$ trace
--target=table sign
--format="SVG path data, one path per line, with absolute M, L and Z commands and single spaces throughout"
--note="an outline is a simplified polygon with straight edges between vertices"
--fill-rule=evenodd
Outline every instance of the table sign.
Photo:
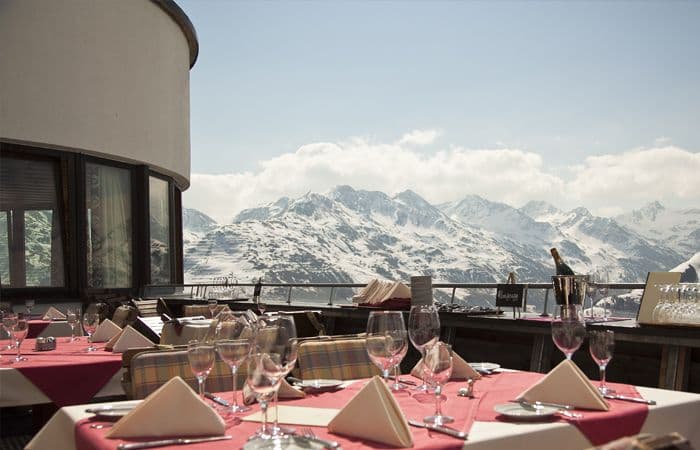
M 433 305 L 432 284 L 432 276 L 411 276 L 411 306 L 418 305 Z
M 647 278 L 646 283 L 639 307 L 637 319 L 638 323 L 643 324 L 653 324 L 655 323 L 652 317 L 653 312 L 661 297 L 661 293 L 656 285 L 661 284 L 674 284 L 679 282 L 682 274 L 679 272 L 649 272 Z
M 508 284 L 498 284 L 496 294 L 496 306 L 500 311 L 500 307 L 513 307 L 513 317 L 516 318 L 516 309 L 517 311 L 517 317 L 520 317 L 521 308 L 524 308 L 526 293 L 526 284 L 506 283 Z

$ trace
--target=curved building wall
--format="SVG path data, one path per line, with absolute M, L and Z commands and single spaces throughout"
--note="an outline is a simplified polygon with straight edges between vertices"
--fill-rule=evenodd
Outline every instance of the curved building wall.
M 124 162 L 148 165 L 154 170 L 172 177 L 182 189 L 188 188 L 190 172 L 189 95 L 190 44 L 179 24 L 158 3 L 147 0 L 81 0 L 59 1 L 33 0 L 1 0 L 0 6 L 0 140 L 84 153 Z

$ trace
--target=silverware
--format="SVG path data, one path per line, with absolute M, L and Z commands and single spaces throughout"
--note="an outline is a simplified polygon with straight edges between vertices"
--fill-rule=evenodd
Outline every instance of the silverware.
M 627 401 L 645 404 L 650 405 L 656 405 L 656 401 L 652 400 L 647 400 L 642 398 L 632 397 L 621 395 L 604 394 L 605 399 L 611 399 L 618 400 Z
M 224 440 L 229 440 L 233 437 L 229 435 L 219 436 L 200 438 L 182 438 L 158 440 L 147 442 L 120 444 L 117 446 L 117 450 L 134 450 L 164 446 L 175 445 L 184 445 L 196 443 Z
M 205 397 L 220 405 L 227 407 L 230 407 L 231 405 L 229 402 L 222 398 L 214 395 L 214 394 L 207 392 L 204 393 Z
M 528 402 L 524 400 L 520 400 L 518 403 L 524 408 L 529 410 L 536 411 L 543 408 L 550 407 L 557 408 L 556 413 L 568 418 L 574 419 L 578 419 L 583 418 L 583 414 L 572 412 L 565 409 L 541 403 L 542 402 Z M 562 405 L 565 406 L 570 406 L 568 405 Z
M 433 431 L 451 436 L 459 439 L 466 440 L 468 436 L 468 434 L 462 431 L 449 427 L 442 425 L 438 425 L 430 424 L 413 420 L 408 420 L 409 424 L 415 427 L 424 428 Z
M 547 406 L 561 409 L 566 410 L 571 410 L 575 408 L 571 405 L 567 405 L 554 403 L 544 402 L 538 401 L 530 402 L 524 399 L 517 400 L 510 400 L 510 402 L 519 403 L 524 406 L 529 406 L 527 405 L 536 406 Z
M 85 409 L 86 414 L 87 413 L 99 414 L 101 413 L 115 411 L 130 411 L 134 409 L 134 406 L 105 406 L 101 407 L 89 408 Z
M 302 428 L 302 436 L 296 436 L 301 437 L 317 443 L 323 445 L 324 448 L 329 449 L 340 449 L 341 447 L 339 443 L 335 441 L 331 441 L 319 438 L 316 436 L 314 431 L 310 428 Z

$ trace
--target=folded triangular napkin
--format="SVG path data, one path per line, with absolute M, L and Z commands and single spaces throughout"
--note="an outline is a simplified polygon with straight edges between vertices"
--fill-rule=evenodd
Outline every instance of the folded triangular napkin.
M 66 319 L 66 315 L 64 314 L 60 311 L 52 306 L 51 307 L 50 306 L 44 315 L 43 314 L 42 320 L 43 320 Z
M 121 332 L 108 341 L 105 347 L 106 350 L 111 350 L 116 353 L 121 353 L 131 348 L 144 347 L 150 347 L 154 346 L 154 343 L 140 333 L 128 324 Z
M 374 376 L 341 410 L 328 425 L 328 430 L 335 433 L 374 441 L 397 447 L 405 448 L 413 446 L 412 435 L 405 417 L 395 399 L 380 376 Z
M 97 328 L 95 332 L 92 337 L 92 342 L 107 342 L 123 330 L 117 325 L 109 319 L 105 319 Z
M 105 436 L 112 438 L 126 438 L 176 436 L 216 436 L 225 434 L 225 423 L 216 410 L 200 399 L 198 395 L 179 377 L 175 377 L 152 393 L 130 412 L 114 424 L 112 428 Z
M 571 405 L 577 408 L 608 411 L 609 406 L 603 397 L 581 370 L 571 360 L 564 360 L 548 373 L 545 377 L 522 393 L 518 398 L 533 402 L 537 401 Z
M 292 386 L 284 379 L 282 379 L 278 392 L 278 398 L 286 398 L 288 399 L 303 398 L 307 395 L 302 391 Z M 244 403 L 248 406 L 256 401 L 255 394 L 246 382 L 243 388 L 243 395 Z
M 456 353 L 452 352 L 453 366 L 452 373 L 450 378 L 451 380 L 480 379 L 481 375 L 477 372 L 463 359 Z M 423 364 L 423 360 L 421 359 L 410 372 L 412 376 L 422 379 L 421 366 Z

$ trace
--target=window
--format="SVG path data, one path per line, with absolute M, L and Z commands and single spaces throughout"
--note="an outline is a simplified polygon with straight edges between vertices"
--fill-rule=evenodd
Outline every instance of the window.
M 87 285 L 91 288 L 127 288 L 132 286 L 133 252 L 133 235 L 131 189 L 131 170 L 92 163 L 85 163 L 85 193 L 87 221 Z
M 151 176 L 149 180 L 149 214 L 150 220 L 149 224 L 150 236 L 150 262 L 151 284 L 164 284 L 171 283 L 171 263 L 170 226 L 169 185 L 167 181 Z
M 59 162 L 50 158 L 31 158 L 3 155 L 0 162 L 0 253 L 0 282 L 5 287 L 59 287 L 64 286 L 63 214 L 59 197 Z

